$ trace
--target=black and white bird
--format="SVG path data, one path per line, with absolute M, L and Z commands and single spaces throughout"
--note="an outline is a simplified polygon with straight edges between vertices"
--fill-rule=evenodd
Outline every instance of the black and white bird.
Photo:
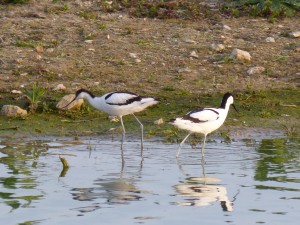
M 207 135 L 212 132 L 219 128 L 224 122 L 227 116 L 231 104 L 237 112 L 236 108 L 233 103 L 233 97 L 231 93 L 226 93 L 223 97 L 221 104 L 219 108 L 206 108 L 199 110 L 195 110 L 188 113 L 182 117 L 171 120 L 169 123 L 181 129 L 188 130 L 189 132 L 188 134 L 179 145 L 176 157 L 178 158 L 182 146 L 188 137 L 193 133 L 200 133 L 204 135 L 204 138 L 202 146 L 202 159 L 204 159 L 204 150 L 206 138 Z
M 142 111 L 148 107 L 156 104 L 159 102 L 157 99 L 150 97 L 143 97 L 133 93 L 129 92 L 112 92 L 105 94 L 102 96 L 96 96 L 89 91 L 84 89 L 79 89 L 76 93 L 75 99 L 68 104 L 69 105 L 74 101 L 78 99 L 83 99 L 88 101 L 90 105 L 99 110 L 105 112 L 111 116 L 117 116 L 120 120 L 122 127 L 122 147 L 125 136 L 125 129 L 122 117 L 126 115 L 132 114 L 136 120 L 139 124 L 141 129 L 141 148 L 143 151 L 143 125 L 135 115 L 135 113 Z

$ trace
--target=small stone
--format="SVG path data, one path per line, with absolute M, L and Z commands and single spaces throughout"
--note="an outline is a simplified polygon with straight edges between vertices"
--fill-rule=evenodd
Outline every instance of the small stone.
M 290 34 L 291 37 L 299 38 L 300 36 L 300 30 L 292 32 Z
M 195 44 L 197 42 L 191 39 L 186 39 L 185 41 L 186 43 Z
M 20 76 L 27 76 L 29 74 L 25 72 L 26 73 L 21 73 Z
M 66 111 L 72 109 L 72 110 L 76 110 L 80 109 L 85 100 L 81 99 L 80 99 L 73 101 L 75 98 L 75 94 L 70 94 L 65 96 L 57 103 L 56 107 L 61 110 L 65 110 Z
M 223 25 L 223 29 L 228 30 L 232 30 L 231 27 L 230 27 L 227 25 Z
M 249 52 L 245 51 L 235 48 L 232 52 L 230 56 L 230 58 L 235 59 L 242 61 L 251 61 L 251 56 Z
M 139 59 L 135 59 L 136 64 L 137 63 L 140 63 L 142 61 Z
M 40 55 L 36 55 L 36 60 L 41 60 L 42 58 L 42 56 Z
M 195 52 L 197 51 L 192 51 L 190 54 L 191 57 L 195 58 L 199 58 L 199 55 Z
M 18 90 L 12 90 L 11 93 L 16 94 L 21 94 L 22 92 Z
M 85 40 L 84 42 L 89 44 L 93 43 L 93 40 Z
M 88 51 L 96 52 L 95 51 L 95 49 L 93 48 L 89 48 Z
M 112 122 L 119 122 L 119 118 L 116 116 L 108 116 L 109 120 Z
M 137 54 L 135 53 L 129 53 L 129 56 L 132 58 L 136 59 L 137 58 Z
M 54 53 L 54 48 L 49 48 L 45 50 L 47 51 L 46 52 L 52 53 L 53 51 Z
M 183 73 L 185 72 L 190 73 L 191 71 L 192 70 L 188 67 L 183 67 L 185 68 L 180 68 L 178 69 L 178 73 Z
M 59 84 L 54 88 L 52 89 L 55 91 L 62 91 L 66 90 L 66 88 L 63 84 Z
M 255 66 L 257 67 L 253 67 L 247 70 L 247 73 L 248 75 L 252 75 L 263 74 L 261 73 L 265 72 L 266 69 L 265 68 L 260 66 Z
M 211 46 L 210 46 L 212 50 L 219 52 L 223 51 L 225 48 L 226 47 L 222 44 L 217 44 L 213 43 L 215 44 L 211 44 Z
M 23 118 L 27 116 L 28 115 L 27 111 L 17 106 L 11 105 L 3 105 L 2 109 L 1 110 L 1 114 L 8 117 L 19 117 Z
M 37 53 L 41 53 L 44 52 L 44 48 L 41 46 L 37 46 L 35 49 L 35 50 Z
M 23 63 L 23 59 L 16 59 L 16 63 L 18 64 L 22 64 Z
M 274 43 L 275 41 L 276 40 L 272 37 L 267 37 L 266 40 L 266 42 L 270 43 Z
M 159 119 L 154 121 L 155 126 L 156 125 L 160 125 L 164 123 L 163 119 L 161 118 Z

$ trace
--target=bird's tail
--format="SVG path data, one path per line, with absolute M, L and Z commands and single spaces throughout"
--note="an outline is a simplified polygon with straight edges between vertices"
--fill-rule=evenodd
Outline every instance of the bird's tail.
M 144 97 L 146 98 L 142 98 L 141 103 L 144 104 L 148 105 L 149 106 L 154 105 L 160 102 L 159 101 L 159 100 L 154 98 L 148 97 Z

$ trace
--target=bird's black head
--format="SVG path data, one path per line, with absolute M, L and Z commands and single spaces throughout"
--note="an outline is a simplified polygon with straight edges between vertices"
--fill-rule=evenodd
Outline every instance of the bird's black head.
M 233 96 L 232 94 L 227 92 L 227 93 L 224 94 L 221 104 L 220 108 L 226 109 L 225 108 L 227 103 L 228 105 L 228 103 L 233 106 L 236 111 L 237 111 L 237 110 L 234 104 L 233 103 Z
M 77 90 L 75 95 L 75 99 L 74 100 L 78 97 L 81 95 L 79 94 L 86 93 L 92 97 L 93 99 L 95 96 L 95 95 L 91 93 L 91 92 L 87 90 L 82 88 L 82 89 Z

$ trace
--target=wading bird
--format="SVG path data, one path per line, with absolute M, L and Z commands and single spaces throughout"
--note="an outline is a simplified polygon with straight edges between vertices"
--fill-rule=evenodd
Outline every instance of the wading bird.
M 229 108 L 231 104 L 237 112 L 236 108 L 233 103 L 233 97 L 231 93 L 226 93 L 223 97 L 221 104 L 219 108 L 206 108 L 199 110 L 195 110 L 188 113 L 182 117 L 170 120 L 169 123 L 181 129 L 188 130 L 189 132 L 188 134 L 179 145 L 176 157 L 178 158 L 182 146 L 188 137 L 193 133 L 200 133 L 204 135 L 204 138 L 202 146 L 202 160 L 204 160 L 204 150 L 206 138 L 207 135 L 212 132 L 219 128 L 224 122 L 227 116 Z
M 125 129 L 122 117 L 126 115 L 132 114 L 136 120 L 139 124 L 141 129 L 141 150 L 143 150 L 143 125 L 135 115 L 135 113 L 142 111 L 148 107 L 156 104 L 159 102 L 157 99 L 150 97 L 143 97 L 133 93 L 129 92 L 112 92 L 105 94 L 102 96 L 96 96 L 89 91 L 84 89 L 79 89 L 76 93 L 75 97 L 66 107 L 74 101 L 78 99 L 84 99 L 88 101 L 90 105 L 99 110 L 105 112 L 111 116 L 117 116 L 120 120 L 122 127 L 122 143 L 121 148 L 123 148 L 123 144 L 125 137 Z

